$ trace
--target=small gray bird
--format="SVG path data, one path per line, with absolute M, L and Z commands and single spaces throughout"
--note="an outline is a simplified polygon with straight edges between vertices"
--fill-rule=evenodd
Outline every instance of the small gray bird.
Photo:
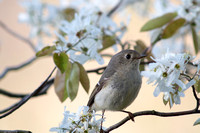
M 141 87 L 141 83 L 142 83 L 141 77 L 139 69 L 140 59 L 146 56 L 141 56 L 137 51 L 131 50 L 123 50 L 112 57 L 107 67 L 103 73 L 103 74 L 92 93 L 89 99 L 87 106 L 88 106 L 93 110 L 97 110 L 95 111 L 101 110 L 103 111 L 103 115 L 105 110 L 118 111 L 122 111 L 127 113 L 128 112 L 122 110 L 124 109 L 130 105 L 135 99 L 136 98 Z

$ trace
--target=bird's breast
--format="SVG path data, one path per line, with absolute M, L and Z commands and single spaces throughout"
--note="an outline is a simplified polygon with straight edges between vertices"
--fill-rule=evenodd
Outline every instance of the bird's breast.
M 110 79 L 108 84 L 102 88 L 102 89 L 96 96 L 94 101 L 94 105 L 93 105 L 96 110 L 115 110 L 113 111 L 121 110 L 125 108 L 131 104 L 137 96 L 141 86 L 141 77 L 139 71 L 137 72 L 132 72 L 120 75 L 116 74 Z

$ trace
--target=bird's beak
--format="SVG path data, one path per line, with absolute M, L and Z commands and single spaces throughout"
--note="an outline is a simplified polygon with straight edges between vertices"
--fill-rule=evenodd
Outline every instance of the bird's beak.
M 136 59 L 140 59 L 146 57 L 146 55 L 141 55 L 141 56 L 136 58 Z

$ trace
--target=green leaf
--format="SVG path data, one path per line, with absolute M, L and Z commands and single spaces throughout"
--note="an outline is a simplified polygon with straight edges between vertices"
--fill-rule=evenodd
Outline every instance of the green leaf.
M 77 62 L 76 63 L 78 64 L 80 71 L 80 81 L 84 89 L 87 93 L 89 93 L 90 83 L 88 75 L 83 66 L 83 65 Z
M 64 73 L 66 70 L 68 63 L 69 65 L 69 60 L 68 55 L 64 52 L 60 52 L 62 53 L 54 53 L 53 57 L 54 61 L 54 62 L 58 68 L 61 72 L 62 73 Z
M 73 8 L 67 8 L 63 10 L 63 15 L 66 20 L 70 22 L 74 19 L 75 15 L 75 14 L 77 11 Z
M 76 98 L 79 86 L 79 76 L 80 72 L 78 64 L 74 63 L 73 62 L 72 67 L 69 79 L 67 81 L 67 91 L 68 95 L 71 100 L 72 101 Z
M 105 35 L 103 37 L 103 48 L 98 51 L 99 52 L 103 51 L 104 49 L 108 48 L 113 45 L 116 44 L 116 40 L 115 36 Z
M 174 19 L 177 15 L 177 13 L 175 12 L 173 13 L 169 13 L 165 14 L 162 16 L 149 20 L 141 29 L 142 33 L 144 31 L 147 31 L 155 29 L 161 27 L 169 22 Z
M 166 39 L 169 38 L 175 34 L 178 30 L 180 28 L 185 24 L 185 19 L 181 18 L 180 18 L 178 19 L 177 19 L 168 24 L 164 30 L 163 31 L 162 35 L 162 39 Z
M 194 27 L 194 26 L 191 25 L 191 28 L 193 41 L 195 52 L 197 55 L 199 48 L 200 43 L 199 45 L 199 39 L 196 31 Z
M 135 50 L 140 53 L 142 53 L 147 47 L 143 41 L 141 40 L 136 40 L 136 45 L 134 46 L 134 50 Z
M 139 68 L 140 71 L 144 71 L 145 69 L 145 65 L 140 65 Z M 144 62 L 144 59 L 141 59 L 141 62 Z
M 61 102 L 64 102 L 68 96 L 66 88 L 65 76 L 65 72 L 64 74 L 61 73 L 59 69 L 58 69 L 56 74 L 54 82 L 54 86 L 55 92 Z
M 198 118 L 193 125 L 194 126 L 199 125 L 200 123 L 200 118 Z
M 200 80 L 198 79 L 197 79 L 195 84 L 194 85 L 197 92 L 200 93 Z
M 142 53 L 144 52 L 144 49 L 145 51 L 147 47 L 145 43 L 141 40 L 136 40 L 136 43 L 135 41 L 136 45 L 134 46 L 134 50 L 135 50 L 140 53 Z M 147 57 L 144 58 L 148 60 L 148 61 L 152 61 L 151 57 L 153 57 L 152 53 L 147 53 Z M 143 59 L 142 59 L 141 62 L 145 60 Z M 145 69 L 143 68 L 141 69 L 139 70 L 141 70 Z M 145 65 L 141 65 L 139 66 L 143 66 Z M 146 54 L 146 53 L 145 52 L 145 54 Z
M 65 73 L 65 81 L 67 84 L 67 81 L 70 77 L 71 72 L 72 68 L 72 65 L 69 60 L 68 64 L 69 63 L 67 66 Z
M 71 64 L 68 60 L 68 63 L 65 73 L 62 74 L 60 70 L 58 68 L 55 78 L 54 83 L 55 93 L 56 93 L 58 97 L 61 102 L 64 102 L 68 96 L 67 91 L 67 87 L 66 89 L 67 85 L 67 80 L 69 79 L 71 71 Z
M 56 48 L 55 46 L 47 46 L 45 47 L 41 50 L 36 53 L 36 56 L 39 57 L 52 54 L 53 51 L 57 49 Z

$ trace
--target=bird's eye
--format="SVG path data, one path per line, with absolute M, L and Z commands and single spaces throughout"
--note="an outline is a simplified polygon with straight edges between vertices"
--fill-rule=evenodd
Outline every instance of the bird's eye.
M 125 57 L 127 58 L 125 59 L 130 59 L 131 57 L 130 53 L 129 55 L 128 53 Z

